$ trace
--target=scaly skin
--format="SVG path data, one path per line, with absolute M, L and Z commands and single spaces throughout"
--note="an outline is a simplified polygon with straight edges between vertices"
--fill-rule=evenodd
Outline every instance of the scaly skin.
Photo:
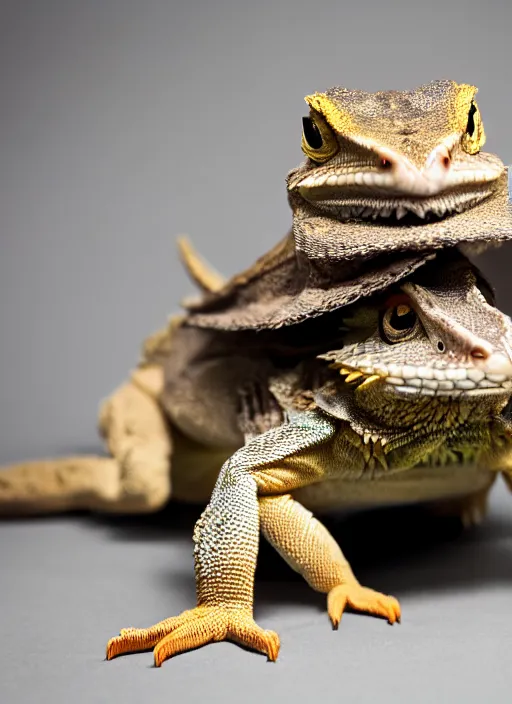
M 314 461 L 306 469 L 291 462 L 285 472 L 273 473 L 272 468 L 286 457 L 293 457 L 305 449 L 309 450 L 331 439 L 336 431 L 336 423 L 321 414 L 306 412 L 294 415 L 289 423 L 260 435 L 234 454 L 223 467 L 209 504 L 196 525 L 194 537 L 198 605 L 195 609 L 148 629 L 131 629 L 110 640 L 107 647 L 107 659 L 126 652 L 154 647 L 155 664 L 159 666 L 163 660 L 179 652 L 217 640 L 230 639 L 265 653 L 270 660 L 276 660 L 279 647 L 277 635 L 259 628 L 253 621 L 253 588 L 258 546 L 260 515 L 258 497 L 279 490 L 282 494 L 323 477 L 324 471 Z M 299 504 L 292 503 L 295 509 L 275 501 L 271 506 L 268 498 L 263 514 L 263 527 L 273 544 L 290 560 L 295 557 L 301 570 L 316 587 L 329 592 L 329 612 L 334 625 L 338 625 L 344 606 L 348 605 L 385 616 L 392 622 L 399 618 L 400 610 L 396 600 L 360 587 L 340 551 L 323 528 L 315 526 Z M 282 514 L 293 533 L 281 533 L 277 524 Z M 315 555 L 311 567 L 304 555 Z M 155 646 L 155 636 L 161 639 Z
M 497 156 L 480 152 L 486 138 L 475 98 L 476 87 L 445 80 L 432 82 L 413 91 L 383 91 L 374 94 L 337 87 L 306 97 L 311 113 L 304 121 L 302 145 L 308 161 L 289 176 L 288 187 L 291 192 L 297 192 L 317 208 L 345 219 L 351 217 L 374 218 L 402 217 L 410 212 L 423 219 L 430 214 L 442 216 L 471 207 L 491 194 L 504 169 L 503 164 Z
M 346 607 L 378 615 L 394 623 L 401 611 L 396 599 L 360 585 L 338 547 L 322 526 L 302 505 L 324 507 L 442 499 L 459 501 L 461 514 L 473 495 L 481 502 L 497 471 L 512 472 L 509 423 L 500 413 L 511 395 L 510 320 L 494 307 L 486 284 L 462 256 L 444 257 L 400 287 L 337 314 L 330 314 L 277 337 L 269 333 L 274 355 L 280 350 L 280 368 L 269 368 L 267 401 L 257 388 L 249 408 L 241 415 L 249 442 L 224 464 L 210 502 L 195 530 L 198 607 L 146 629 L 125 629 L 108 643 L 107 657 L 153 647 L 156 665 L 180 651 L 226 638 L 276 658 L 280 644 L 275 633 L 261 629 L 253 620 L 253 587 L 259 529 L 286 560 L 317 590 L 327 594 L 330 621 L 337 626 Z M 151 510 L 163 504 L 169 493 L 170 438 L 158 399 L 164 386 L 160 367 L 145 366 L 105 404 L 100 420 L 113 456 L 16 467 L 2 473 L 0 510 L 87 508 L 107 510 Z M 298 365 L 293 360 L 283 367 L 290 340 L 325 340 L 333 328 L 345 343 L 316 357 L 309 351 Z M 229 375 L 221 377 L 210 338 L 206 335 L 206 369 L 232 393 Z M 181 397 L 188 399 L 197 434 L 204 423 L 213 423 L 211 415 L 198 416 L 192 386 L 184 385 Z M 246 348 L 249 360 L 254 354 L 253 337 L 230 333 L 237 356 Z M 165 337 L 151 342 L 146 352 L 155 360 L 160 349 L 170 353 Z M 422 379 L 449 381 L 450 371 L 456 371 L 452 388 L 422 386 Z M 283 423 L 268 402 L 271 397 L 290 419 Z M 474 382 L 471 389 L 455 385 L 462 378 Z M 234 363 L 228 357 L 227 370 L 236 376 Z M 203 386 L 195 389 L 199 401 L 204 395 Z M 282 424 L 265 431 L 265 422 Z M 218 417 L 232 424 L 226 411 Z M 172 326 L 177 336 L 182 327 L 177 323 Z M 174 412 L 182 418 L 187 406 Z M 47 473 L 42 483 L 39 470 Z M 199 347 L 194 356 L 199 365 Z
M 194 533 L 198 606 L 147 629 L 125 629 L 108 643 L 107 657 L 153 647 L 156 665 L 178 652 L 226 638 L 277 658 L 280 641 L 275 633 L 261 629 L 253 620 L 253 586 L 260 531 L 313 588 L 327 594 L 329 619 L 336 628 L 346 606 L 396 621 L 401 617 L 397 600 L 360 585 L 333 539 L 306 508 L 444 499 L 464 507 L 481 504 L 497 471 L 512 473 L 509 421 L 501 413 L 510 396 L 512 380 L 510 321 L 485 301 L 480 280 L 466 260 L 439 256 L 433 267 L 426 264 L 433 252 L 471 240 L 479 245 L 509 237 L 512 231 L 504 168 L 498 157 L 480 152 L 485 134 L 471 87 L 447 81 L 434 83 L 414 91 L 370 94 L 337 88 L 307 98 L 312 112 L 304 124 L 303 148 L 308 160 L 288 176 L 288 194 L 294 217 L 292 234 L 254 265 L 225 284 L 183 242 L 181 251 L 193 279 L 203 288 L 203 300 L 188 305 L 189 313 L 149 340 L 141 367 L 102 407 L 100 424 L 111 458 L 75 458 L 10 467 L 0 476 L 0 514 L 76 509 L 132 512 L 157 510 L 172 496 L 205 501 L 218 474 L 217 484 Z M 407 224 L 395 225 L 406 214 Z
M 288 236 L 244 271 L 223 284 L 216 273 L 209 270 L 186 243 L 181 251 L 193 279 L 203 288 L 203 297 L 185 301 L 190 325 L 215 330 L 278 329 L 351 304 L 361 297 L 381 291 L 423 266 L 437 251 L 460 246 L 466 254 L 478 252 L 512 237 L 512 210 L 508 185 L 508 171 L 498 156 L 481 151 L 486 140 L 482 120 L 475 101 L 476 87 L 447 80 L 433 82 L 411 91 L 385 91 L 370 93 L 338 87 L 306 97 L 311 113 L 304 119 L 302 147 L 307 160 L 287 174 L 288 199 L 292 212 L 292 227 Z
M 253 621 L 253 589 L 259 530 L 314 589 L 327 594 L 328 614 L 336 628 L 346 607 L 384 617 L 391 623 L 400 620 L 400 607 L 396 599 L 360 585 L 336 543 L 321 524 L 301 504 L 294 495 L 321 483 L 338 488 L 337 505 L 344 505 L 344 490 L 352 485 L 368 487 L 367 495 L 378 502 L 377 495 L 413 472 L 429 470 L 445 486 L 439 498 L 486 494 L 494 473 L 504 466 L 510 454 L 512 437 L 509 421 L 500 415 L 512 391 L 512 373 L 510 321 L 492 306 L 486 287 L 462 257 L 447 260 L 445 269 L 428 270 L 418 282 L 405 282 L 400 293 L 391 293 L 383 309 L 364 303 L 346 317 L 346 344 L 339 350 L 320 355 L 347 379 L 336 377 L 305 389 L 305 372 L 299 368 L 272 381 L 271 388 L 288 415 L 289 421 L 252 439 L 223 465 L 209 504 L 199 520 L 194 531 L 197 607 L 147 629 L 127 629 L 108 642 L 107 658 L 154 647 L 155 665 L 182 651 L 221 639 L 236 641 L 276 659 L 280 641 L 274 633 L 259 628 Z M 393 347 L 394 368 L 379 363 Z M 424 387 L 421 380 L 433 378 L 441 383 Z M 421 498 L 421 481 L 417 490 L 411 500 Z M 419 380 L 418 386 L 407 387 L 412 379 Z M 463 487 L 455 489 L 453 467 L 456 479 Z
M 342 317 L 331 314 L 293 330 L 293 340 L 319 338 L 333 327 L 346 343 L 316 358 L 308 353 L 301 363 L 274 369 L 267 386 L 290 421 L 264 432 L 264 419 L 277 415 L 254 403 L 248 435 L 253 438 L 224 464 L 209 504 L 194 534 L 198 607 L 146 629 L 125 629 L 108 643 L 107 657 L 153 647 L 157 666 L 177 652 L 227 638 L 276 658 L 280 644 L 277 635 L 258 626 L 253 619 L 253 587 L 259 528 L 285 559 L 316 589 L 327 594 L 330 621 L 337 626 L 346 607 L 385 617 L 391 624 L 401 617 L 396 599 L 360 585 L 333 539 L 301 504 L 314 505 L 316 492 L 324 487 L 335 506 L 354 505 L 354 491 L 366 503 L 385 503 L 398 492 L 402 501 L 464 498 L 487 489 L 496 471 L 511 471 L 509 423 L 499 414 L 511 396 L 510 320 L 486 301 L 490 292 L 467 260 L 459 256 L 439 261 L 400 287 L 342 312 Z M 60 475 L 55 483 L 36 484 L 37 465 L 14 468 L 3 474 L 1 510 L 22 504 L 30 496 L 29 511 L 46 504 L 51 508 L 93 507 L 108 510 L 152 510 L 168 497 L 170 439 L 158 399 L 164 385 L 160 369 L 150 365 L 140 370 L 103 408 L 102 425 L 114 458 L 85 459 L 79 472 L 67 459 L 46 468 Z M 447 370 L 457 370 L 465 379 L 480 378 L 491 382 L 491 386 L 436 388 L 434 396 L 424 394 L 422 385 L 411 388 L 391 380 L 429 378 L 428 369 L 438 371 L 448 381 Z M 286 331 L 272 353 L 288 353 Z M 109 484 L 102 483 L 99 463 L 108 464 Z M 249 337 L 232 334 L 253 352 Z M 212 341 L 208 341 L 206 363 L 211 364 Z M 195 417 L 198 428 L 212 417 Z M 390 354 L 396 368 L 391 369 L 386 355 Z M 182 394 L 190 400 L 192 385 Z M 437 347 L 440 339 L 445 344 L 442 354 Z M 209 368 L 217 380 L 216 366 Z

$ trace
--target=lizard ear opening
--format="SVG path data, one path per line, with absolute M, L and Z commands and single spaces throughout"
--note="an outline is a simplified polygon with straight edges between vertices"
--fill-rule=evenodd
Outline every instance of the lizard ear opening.
M 303 126 L 301 147 L 305 155 L 313 161 L 320 163 L 326 162 L 336 154 L 339 149 L 338 141 L 334 133 L 326 121 L 321 118 L 320 115 L 311 113 L 310 116 L 304 117 L 302 121 Z
M 485 142 L 485 134 L 482 119 L 476 102 L 472 99 L 468 113 L 466 129 L 462 137 L 462 146 L 465 151 L 470 154 L 474 154 L 478 153 Z

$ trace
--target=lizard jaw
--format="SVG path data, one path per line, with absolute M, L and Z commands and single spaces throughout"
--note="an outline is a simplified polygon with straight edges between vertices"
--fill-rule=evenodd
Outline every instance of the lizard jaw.
M 479 397 L 485 395 L 509 395 L 512 391 L 512 365 L 502 354 L 496 354 L 495 363 L 488 364 L 488 368 L 467 367 L 454 365 L 450 366 L 400 365 L 395 364 L 385 365 L 372 365 L 369 360 L 362 360 L 357 366 L 335 362 L 331 367 L 338 368 L 346 383 L 356 383 L 356 391 L 367 389 L 378 381 L 385 384 L 386 390 L 401 395 L 429 396 L 458 398 Z
M 462 212 L 476 205 L 492 194 L 494 188 L 488 187 L 482 187 L 478 190 L 458 191 L 450 192 L 437 196 L 425 198 L 408 198 L 402 197 L 384 198 L 362 193 L 358 195 L 354 194 L 350 197 L 333 197 L 333 192 L 324 191 L 325 198 L 320 199 L 305 197 L 311 202 L 322 210 L 326 210 L 339 219 L 361 218 L 370 219 L 389 218 L 394 217 L 399 220 L 409 214 L 416 216 L 423 219 L 431 215 L 438 217 L 443 217 L 450 214 Z
M 449 166 L 441 167 L 443 151 L 419 167 L 403 156 L 386 152 L 381 162 L 392 165 L 384 169 L 374 161 L 367 164 L 333 162 L 325 165 L 299 170 L 291 176 L 288 185 L 289 191 L 296 191 L 309 203 L 342 219 L 354 217 L 371 218 L 404 217 L 408 212 L 423 219 L 430 214 L 440 217 L 468 209 L 491 195 L 504 171 L 503 161 L 493 154 L 481 153 L 474 155 L 469 159 L 459 154 L 452 162 L 447 156 Z

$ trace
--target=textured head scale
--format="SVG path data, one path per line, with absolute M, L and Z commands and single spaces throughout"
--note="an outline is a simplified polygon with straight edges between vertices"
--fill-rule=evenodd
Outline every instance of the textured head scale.
M 221 286 L 217 277 L 201 271 L 201 264 L 188 259 L 189 271 L 207 294 L 200 300 L 186 302 L 190 323 L 202 327 L 229 330 L 279 328 L 353 304 L 356 300 L 387 288 L 421 267 L 440 250 L 461 246 L 467 252 L 479 251 L 512 238 L 512 208 L 505 166 L 497 156 L 478 151 L 484 142 L 483 127 L 474 98 L 476 87 L 443 79 L 410 91 L 382 91 L 375 94 L 337 87 L 306 97 L 311 113 L 304 120 L 302 141 L 307 160 L 288 175 L 289 201 L 293 211 L 293 230 L 284 240 L 244 272 Z
M 486 137 L 476 101 L 476 87 L 440 79 L 413 90 L 368 92 L 337 87 L 307 96 L 310 114 L 303 119 L 302 149 L 309 160 L 289 175 L 288 186 L 290 193 L 299 195 L 307 202 L 341 220 L 352 218 L 372 219 L 393 216 L 400 218 L 409 213 L 424 218 L 431 215 L 441 217 L 468 209 L 492 194 L 504 170 L 504 165 L 497 156 L 480 152 Z
M 478 270 L 459 254 L 450 252 L 422 269 L 398 289 L 385 295 L 380 304 L 376 301 L 372 307 L 362 302 L 352 317 L 344 320 L 349 330 L 344 348 L 322 356 L 338 365 L 349 381 L 358 380 L 358 391 L 372 388 L 374 402 L 377 394 L 387 398 L 393 395 L 407 399 L 433 397 L 471 401 L 490 394 L 498 399 L 498 404 L 509 397 L 512 390 L 512 329 L 510 319 L 495 307 L 491 289 Z
M 312 111 L 319 113 L 338 134 L 346 137 L 363 146 L 385 146 L 406 156 L 420 167 L 434 148 L 445 140 L 464 133 L 467 127 L 469 111 L 477 91 L 477 87 L 448 80 L 438 80 L 409 91 L 381 91 L 374 93 L 338 87 L 334 87 L 323 93 L 316 93 L 305 98 Z M 482 125 L 478 140 L 478 148 L 482 147 L 486 139 Z

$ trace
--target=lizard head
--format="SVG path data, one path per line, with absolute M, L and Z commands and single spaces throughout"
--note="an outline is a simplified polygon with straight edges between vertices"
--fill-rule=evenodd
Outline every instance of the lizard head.
M 356 305 L 350 317 L 344 317 L 344 347 L 320 356 L 340 372 L 345 381 L 344 386 L 352 386 L 355 397 L 365 405 L 376 408 L 394 400 L 413 401 L 437 398 L 449 402 L 489 405 L 500 410 L 512 394 L 512 321 L 495 307 L 492 290 L 478 270 L 460 254 L 446 254 L 444 264 L 436 260 L 421 271 L 419 275 L 392 290 L 373 306 L 368 303 Z
M 393 217 L 400 218 L 409 213 L 422 218 L 431 215 L 439 217 L 462 211 L 476 204 L 492 193 L 505 167 L 497 156 L 480 151 L 486 140 L 481 116 L 475 100 L 476 87 L 447 80 L 435 81 L 411 91 L 384 91 L 373 93 L 336 87 L 305 97 L 310 109 L 309 116 L 303 118 L 302 148 L 307 158 L 306 162 L 288 175 L 288 191 L 299 195 L 318 209 L 340 219 Z

